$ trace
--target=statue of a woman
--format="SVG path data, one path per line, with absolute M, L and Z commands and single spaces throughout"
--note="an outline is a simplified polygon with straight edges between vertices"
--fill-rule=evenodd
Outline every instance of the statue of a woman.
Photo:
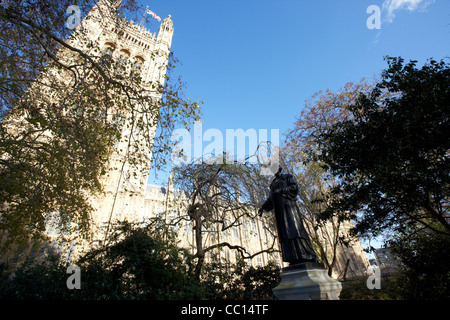
M 259 214 L 262 215 L 263 211 L 270 211 L 274 209 L 279 240 L 281 245 L 282 255 L 283 261 L 287 262 L 291 265 L 306 262 L 317 262 L 317 257 L 314 251 L 308 234 L 303 224 L 300 211 L 297 205 L 296 200 L 299 191 L 298 186 L 294 178 L 291 174 L 281 174 L 282 168 L 280 167 L 273 180 L 270 186 L 270 195 L 259 211 Z

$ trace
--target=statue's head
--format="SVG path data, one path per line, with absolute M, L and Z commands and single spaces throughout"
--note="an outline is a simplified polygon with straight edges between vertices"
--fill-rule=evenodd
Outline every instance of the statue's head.
M 274 175 L 277 177 L 279 177 L 280 176 L 283 169 L 280 165 L 279 168 L 276 174 Z

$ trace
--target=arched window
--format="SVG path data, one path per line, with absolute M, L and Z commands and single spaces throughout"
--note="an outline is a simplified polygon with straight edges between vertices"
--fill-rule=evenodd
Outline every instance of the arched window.
M 103 57 L 105 56 L 112 57 L 112 53 L 113 53 L 115 49 L 115 45 L 112 43 L 110 42 L 106 42 L 104 46 L 102 51 L 102 55 Z
M 119 63 L 127 63 L 125 62 L 129 59 L 130 55 L 129 51 L 124 49 L 122 49 L 121 51 L 120 49 L 119 56 L 119 60 L 118 58 Z
M 130 54 L 128 50 L 122 49 L 119 51 L 119 55 L 117 61 L 116 68 L 116 72 L 120 73 L 120 74 L 124 73 L 127 69 L 127 63 L 130 56 Z
M 144 59 L 142 57 L 138 56 L 137 55 L 134 59 L 134 61 L 132 67 L 132 73 L 138 75 L 141 73 L 144 62 Z

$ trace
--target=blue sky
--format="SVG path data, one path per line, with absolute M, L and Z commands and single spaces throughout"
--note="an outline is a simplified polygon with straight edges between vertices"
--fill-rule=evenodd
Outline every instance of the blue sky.
M 203 100 L 203 131 L 212 128 L 221 130 L 225 136 L 225 129 L 279 129 L 281 134 L 290 128 L 301 111 L 305 100 L 311 97 L 315 91 L 330 89 L 336 91 L 349 81 L 358 81 L 363 77 L 370 79 L 377 77 L 386 66 L 383 56 L 402 56 L 406 60 L 413 59 L 422 64 L 429 58 L 440 59 L 450 56 L 450 1 L 446 0 L 276 0 L 230 0 L 226 1 L 210 0 L 163 0 L 145 1 L 139 0 L 162 18 L 171 15 L 174 24 L 173 51 L 183 64 L 177 69 L 188 85 L 187 96 L 195 100 Z M 369 5 L 377 5 L 381 10 L 381 29 L 369 29 L 365 23 L 371 14 L 366 12 Z M 159 21 L 153 19 L 145 26 L 154 33 L 159 27 Z

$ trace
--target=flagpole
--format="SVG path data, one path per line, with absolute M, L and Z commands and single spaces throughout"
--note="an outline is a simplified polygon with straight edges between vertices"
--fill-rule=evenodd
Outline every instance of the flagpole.
M 139 25 L 141 27 L 146 14 L 147 14 L 148 8 L 148 6 L 147 6 L 144 13 Z

